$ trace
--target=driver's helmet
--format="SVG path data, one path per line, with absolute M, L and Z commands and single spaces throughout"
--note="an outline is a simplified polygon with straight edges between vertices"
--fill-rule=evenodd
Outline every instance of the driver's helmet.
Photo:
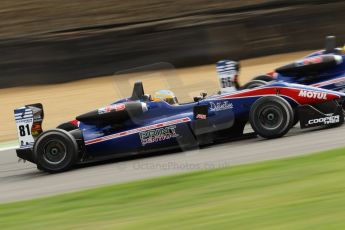
M 341 50 L 341 53 L 344 54 L 345 54 L 345 43 Z
M 153 97 L 153 101 L 165 101 L 171 105 L 178 105 L 178 101 L 175 95 L 172 91 L 168 90 L 160 90 L 156 92 L 155 93 Z

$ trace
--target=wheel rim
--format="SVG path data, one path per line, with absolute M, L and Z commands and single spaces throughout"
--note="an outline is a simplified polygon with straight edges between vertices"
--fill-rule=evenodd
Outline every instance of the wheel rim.
M 259 113 L 259 117 L 258 121 L 262 127 L 269 130 L 273 130 L 279 127 L 283 122 L 283 114 L 280 108 L 275 106 L 266 106 L 261 109 Z
M 44 145 L 44 152 L 43 157 L 45 161 L 51 164 L 55 164 L 54 165 L 61 163 L 66 157 L 67 153 L 65 144 L 62 141 L 58 140 L 51 140 Z

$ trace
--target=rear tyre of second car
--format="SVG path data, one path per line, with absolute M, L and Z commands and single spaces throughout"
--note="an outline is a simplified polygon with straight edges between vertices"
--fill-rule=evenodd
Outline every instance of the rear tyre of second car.
M 252 105 L 249 116 L 249 120 L 252 127 L 255 132 L 260 136 L 269 139 L 281 137 L 285 135 L 291 128 L 294 120 L 294 115 L 293 110 L 291 106 L 287 101 L 280 97 L 276 96 L 267 96 L 259 99 Z
M 252 80 L 258 80 L 262 81 L 269 82 L 274 80 L 275 79 L 270 76 L 266 75 L 260 75 L 258 76 L 253 78 Z
M 268 82 L 260 80 L 253 80 L 249 82 L 247 82 L 244 86 L 243 84 L 242 89 L 251 89 L 263 86 L 268 84 Z
M 65 130 L 57 129 L 53 129 L 42 133 L 35 142 L 33 150 L 35 161 L 39 169 L 50 173 L 54 173 L 66 171 L 70 169 L 76 162 L 78 157 L 78 146 L 76 141 L 72 135 Z

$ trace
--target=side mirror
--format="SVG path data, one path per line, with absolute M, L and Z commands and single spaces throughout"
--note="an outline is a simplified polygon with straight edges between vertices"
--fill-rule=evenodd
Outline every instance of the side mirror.
M 201 92 L 200 95 L 203 99 L 204 98 L 207 96 L 207 93 L 205 92 Z
M 194 97 L 193 100 L 194 98 L 194 102 L 198 102 L 203 99 L 200 97 Z

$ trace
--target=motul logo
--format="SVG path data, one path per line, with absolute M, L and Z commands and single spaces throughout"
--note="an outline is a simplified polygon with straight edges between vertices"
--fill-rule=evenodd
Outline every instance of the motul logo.
M 302 97 L 317 99 L 320 99 L 327 100 L 327 93 L 322 92 L 318 92 L 312 91 L 301 90 L 299 93 L 299 96 Z

